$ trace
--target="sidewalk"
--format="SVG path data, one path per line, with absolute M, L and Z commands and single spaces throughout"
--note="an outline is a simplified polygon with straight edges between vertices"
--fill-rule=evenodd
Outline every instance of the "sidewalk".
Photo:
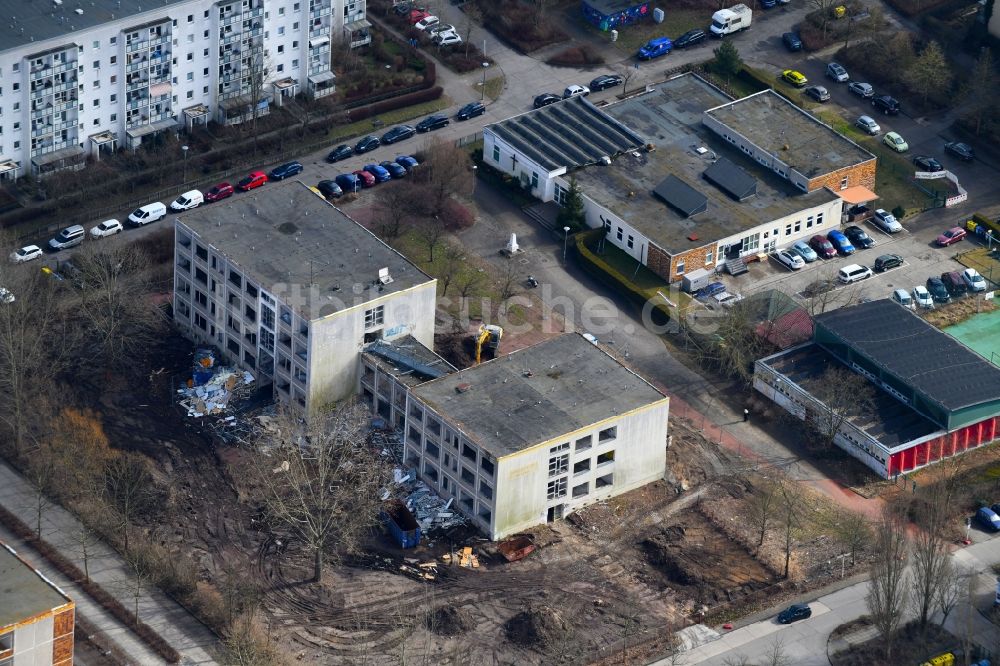
M 156 588 L 146 587 L 139 601 L 139 618 L 155 630 L 182 655 L 182 664 L 215 664 L 215 660 L 210 654 L 218 649 L 218 640 L 207 628 L 183 608 Z M 134 608 L 135 600 L 129 590 L 130 570 L 119 554 L 101 541 L 88 546 L 90 577 L 127 608 Z M 61 507 L 52 505 L 43 512 L 41 537 L 83 570 L 83 562 L 75 536 L 80 533 L 81 524 L 74 516 Z M 32 486 L 5 462 L 0 462 L 0 504 L 30 526 L 35 524 L 35 495 Z M 36 566 L 62 585 L 65 581 L 51 566 L 17 539 L 8 539 L 12 546 L 27 553 Z M 96 605 L 89 597 L 70 584 L 65 588 L 84 613 L 87 604 Z M 138 655 L 148 651 L 143 643 L 138 651 L 123 643 L 119 643 L 127 653 Z M 102 627 L 110 626 L 107 619 L 87 614 L 87 618 Z M 143 655 L 137 663 L 147 664 L 164 662 L 153 655 L 149 660 Z M 121 630 L 136 644 L 140 640 L 129 632 Z M 118 642 L 122 632 L 109 634 Z M 1 533 L 6 541 L 10 535 Z

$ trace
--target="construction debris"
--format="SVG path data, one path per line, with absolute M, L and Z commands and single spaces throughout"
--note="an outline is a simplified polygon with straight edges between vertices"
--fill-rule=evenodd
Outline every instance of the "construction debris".
M 466 519 L 458 513 L 450 510 L 454 499 L 443 500 L 426 484 L 416 479 L 416 473 L 395 467 L 393 488 L 383 490 L 383 500 L 395 496 L 401 499 L 414 516 L 422 534 L 426 535 L 431 532 L 466 524 Z
M 188 415 L 196 418 L 221 414 L 228 406 L 234 396 L 239 397 L 246 392 L 245 388 L 255 381 L 254 375 L 249 372 L 216 364 L 215 350 L 208 348 L 198 348 L 195 353 L 193 372 L 186 385 L 176 391 L 184 398 L 179 402 L 187 411 Z M 227 417 L 227 421 L 235 421 L 235 417 Z

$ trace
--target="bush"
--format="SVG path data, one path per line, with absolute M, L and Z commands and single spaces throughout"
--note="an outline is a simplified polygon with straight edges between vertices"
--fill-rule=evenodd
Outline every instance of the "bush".
M 387 112 L 421 103 L 432 101 L 441 97 L 443 89 L 437 86 L 432 88 L 413 92 L 401 95 L 365 106 L 361 106 L 351 110 L 350 117 L 352 121 L 363 120 Z
M 517 0 L 490 0 L 476 5 L 483 15 L 482 25 L 503 41 L 522 53 L 526 54 L 546 46 L 568 40 L 570 36 L 558 26 L 559 21 L 549 17 L 543 17 L 537 8 Z
M 564 66 L 573 67 L 586 65 L 603 64 L 606 59 L 590 45 L 584 45 L 577 47 L 570 47 L 558 53 L 547 60 L 547 64 L 555 66 Z
M 467 229 L 473 226 L 475 219 L 474 214 L 465 206 L 456 200 L 450 198 L 444 201 L 442 212 L 441 211 L 440 216 L 449 231 L 455 232 Z

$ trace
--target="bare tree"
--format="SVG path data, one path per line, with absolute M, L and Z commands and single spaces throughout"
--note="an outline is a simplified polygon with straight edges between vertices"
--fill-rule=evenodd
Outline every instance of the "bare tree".
M 862 375 L 838 366 L 827 369 L 815 393 L 816 397 L 822 402 L 823 407 L 811 413 L 808 421 L 825 447 L 833 447 L 837 435 L 852 416 L 863 414 L 871 410 L 875 399 L 875 391 L 869 381 Z
M 254 609 L 242 613 L 232 621 L 226 629 L 223 641 L 226 652 L 227 662 L 239 666 L 270 666 L 283 663 L 277 643 L 277 637 L 272 635 L 269 623 L 265 623 L 263 616 L 258 610 Z
M 754 489 L 747 506 L 747 519 L 750 525 L 758 535 L 757 548 L 762 546 L 766 537 L 767 529 L 778 506 L 777 490 L 774 484 L 765 477 L 758 482 L 754 484 Z
M 760 662 L 760 666 L 791 666 L 792 660 L 786 654 L 784 650 L 784 643 L 780 637 L 775 637 L 764 656 L 764 661 Z
M 798 484 L 791 481 L 783 480 L 778 485 L 778 490 L 780 497 L 780 503 L 779 512 L 784 543 L 784 566 L 783 577 L 787 579 L 790 575 L 791 556 L 795 536 L 801 527 L 802 520 L 803 500 L 804 495 Z
M 421 183 L 421 189 L 428 206 L 428 212 L 433 215 L 439 215 L 443 212 L 446 200 L 452 196 L 468 196 L 472 193 L 473 179 L 472 164 L 468 153 L 451 142 L 436 139 L 424 150 L 424 161 L 416 172 L 416 180 Z
M 435 251 L 442 241 L 447 233 L 447 230 L 441 220 L 436 215 L 432 218 L 426 219 L 418 228 L 419 235 L 425 244 L 428 251 L 428 261 L 432 263 L 435 261 Z
M 342 403 L 330 412 L 312 415 L 308 423 L 300 422 L 290 411 L 279 414 L 280 432 L 299 433 L 298 439 L 277 442 L 272 434 L 265 433 L 257 440 L 258 447 L 272 447 L 278 457 L 259 454 L 253 457 L 250 471 L 251 493 L 265 505 L 268 513 L 302 539 L 313 555 L 313 580 L 319 581 L 322 575 L 325 551 L 333 545 L 338 553 L 356 551 L 364 534 L 376 523 L 381 504 L 380 493 L 390 479 L 385 461 L 365 441 L 366 413 L 362 405 Z
M 957 567 L 950 557 L 941 571 L 941 582 L 937 589 L 937 595 L 935 599 L 936 609 L 942 613 L 940 625 L 944 627 L 950 614 L 954 609 L 968 587 L 968 579 L 976 574 L 968 570 Z
M 463 27 L 465 48 L 465 58 L 469 59 L 469 52 L 472 42 L 472 33 L 478 21 L 482 19 L 482 14 L 478 7 L 473 3 L 467 3 L 462 9 L 464 16 L 464 23 Z
M 819 24 L 824 42 L 826 41 L 828 28 L 830 21 L 834 20 L 834 8 L 839 4 L 839 0 L 807 0 L 807 6 L 813 9 L 817 14 Z
M 941 482 L 930 486 L 921 495 L 922 502 L 918 505 L 920 530 L 913 536 L 911 549 L 913 562 L 912 573 L 914 588 L 911 599 L 916 610 L 921 631 L 926 630 L 936 602 L 941 594 L 941 589 L 950 565 L 949 545 L 945 532 L 948 520 L 948 513 L 951 506 L 951 493 L 948 482 Z
M 444 251 L 443 260 L 438 272 L 438 279 L 441 286 L 441 290 L 442 296 L 447 296 L 448 290 L 451 284 L 462 270 L 465 266 L 465 256 L 461 247 L 453 245 L 446 245 Z
M 146 557 L 141 547 L 132 550 L 126 549 L 124 555 L 130 575 L 129 586 L 129 592 L 133 599 L 134 605 L 134 618 L 136 623 L 140 622 L 139 611 L 139 602 L 142 596 L 144 587 L 152 583 L 155 577 L 156 569 L 156 564 Z
M 638 70 L 635 68 L 627 65 L 623 65 L 616 70 L 622 80 L 622 94 L 623 96 L 627 95 L 629 82 L 638 74 Z
M 998 97 L 997 93 L 1000 88 L 1000 77 L 998 77 L 991 48 L 985 45 L 981 49 L 971 76 L 970 75 L 966 89 L 968 101 L 971 108 L 970 112 L 974 127 L 974 132 L 978 137 L 981 131 L 984 118 L 995 110 Z
M 507 258 L 500 269 L 497 280 L 497 289 L 499 298 L 501 305 L 509 299 L 515 293 L 519 274 L 519 269 L 517 264 L 512 259 Z
M 747 655 L 741 654 L 727 657 L 723 660 L 723 666 L 753 666 L 752 660 Z
M 851 511 L 845 511 L 836 525 L 836 532 L 840 541 L 849 550 L 852 566 L 856 564 L 858 554 L 864 547 L 872 542 L 872 530 L 868 520 L 863 514 Z
M 752 380 L 754 361 L 774 349 L 773 345 L 757 332 L 757 322 L 746 298 L 727 310 L 717 310 L 694 321 L 694 325 L 704 332 L 705 320 L 712 324 L 711 334 L 697 333 L 686 317 L 680 320 L 681 330 L 686 336 L 686 340 L 702 363 L 712 367 L 748 386 Z
M 130 526 L 138 517 L 153 508 L 158 498 L 150 471 L 147 459 L 141 454 L 135 452 L 127 451 L 109 461 L 104 473 L 104 495 L 122 533 L 124 550 L 130 551 Z
M 45 510 L 51 506 L 48 496 L 53 490 L 53 486 L 55 475 L 55 467 L 48 449 L 41 447 L 31 455 L 27 476 L 33 487 L 35 499 L 36 537 L 42 538 L 42 518 Z
M 874 625 L 881 632 L 886 660 L 891 663 L 893 642 L 896 632 L 900 625 L 907 598 L 906 573 L 909 546 L 905 525 L 899 517 L 894 515 L 891 508 L 886 507 L 876 528 L 873 548 L 875 559 L 872 567 L 868 594 L 866 598 L 868 608 Z
M 400 236 L 407 221 L 411 219 L 414 213 L 413 202 L 420 199 L 417 187 L 409 182 L 402 182 L 384 191 L 377 204 L 377 210 L 380 232 L 384 240 L 391 241 Z
M 459 274 L 455 279 L 456 287 L 458 288 L 460 297 L 464 299 L 469 297 L 471 293 L 480 287 L 485 279 L 483 273 L 478 270 L 467 270 Z

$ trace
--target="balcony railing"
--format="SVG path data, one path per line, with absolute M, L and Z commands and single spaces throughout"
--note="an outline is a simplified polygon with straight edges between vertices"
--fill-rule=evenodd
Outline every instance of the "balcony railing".
M 58 74 L 62 72 L 68 71 L 76 67 L 76 61 L 71 61 L 55 65 L 48 65 L 31 71 L 30 80 L 37 80 Z

